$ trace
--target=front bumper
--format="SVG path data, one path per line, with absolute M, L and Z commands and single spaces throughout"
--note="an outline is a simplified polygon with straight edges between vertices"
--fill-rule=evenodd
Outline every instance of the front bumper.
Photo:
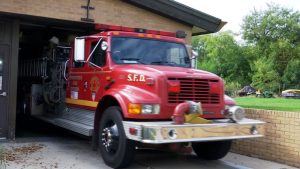
M 249 119 L 245 119 L 239 122 L 235 123 L 231 122 L 227 119 L 220 120 L 214 120 L 213 123 L 207 124 L 184 124 L 174 125 L 172 121 L 156 122 L 141 122 L 123 121 L 124 128 L 127 138 L 133 140 L 144 143 L 157 144 L 167 143 L 188 142 L 202 142 L 207 141 L 230 140 L 241 139 L 246 138 L 250 138 L 263 137 L 265 132 L 264 126 L 264 122 L 257 120 Z

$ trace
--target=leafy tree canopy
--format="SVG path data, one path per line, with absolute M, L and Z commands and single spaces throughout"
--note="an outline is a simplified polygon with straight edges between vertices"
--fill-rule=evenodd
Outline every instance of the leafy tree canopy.
M 299 62 L 296 62 L 300 57 L 299 47 L 300 43 L 300 15 L 299 11 L 294 11 L 291 9 L 283 8 L 277 5 L 269 4 L 267 10 L 261 11 L 254 10 L 249 15 L 245 17 L 242 27 L 243 37 L 246 41 L 248 46 L 254 46 L 255 51 L 254 52 L 256 57 L 251 58 L 260 62 L 260 66 L 266 64 L 268 68 L 272 62 L 272 71 L 266 73 L 278 76 L 277 81 L 278 87 L 272 89 L 279 91 L 288 88 L 299 86 L 300 81 L 296 82 L 296 78 L 292 77 L 298 74 L 294 67 L 300 67 Z M 252 80 L 257 79 L 257 68 L 253 69 L 255 78 L 252 77 Z M 251 65 L 252 68 L 258 66 L 258 62 Z M 259 87 L 269 88 L 268 84 Z M 253 81 L 254 86 L 259 84 Z M 271 71 L 271 68 L 267 69 Z M 269 62 L 262 62 L 267 61 Z
M 212 35 L 200 36 L 193 38 L 193 48 L 197 51 L 199 56 L 198 61 L 198 68 L 210 71 L 222 77 L 227 81 L 236 81 L 239 83 L 244 85 L 249 84 L 251 79 L 248 75 L 250 70 L 250 66 L 247 60 L 243 55 L 243 50 L 239 45 L 234 38 L 233 34 L 230 32 L 223 32 L 218 34 Z
M 277 93 L 289 88 L 300 88 L 300 13 L 291 9 L 283 8 L 277 5 L 269 4 L 267 10 L 261 11 L 253 10 L 249 15 L 244 18 L 242 26 L 242 36 L 245 41 L 243 45 L 239 44 L 234 38 L 235 35 L 231 32 L 223 32 L 212 35 L 198 36 L 193 38 L 192 44 L 194 49 L 198 52 L 198 68 L 210 71 L 220 76 L 225 79 L 228 92 L 233 93 L 234 88 L 251 84 L 255 88 L 263 90 L 270 90 Z
M 268 46 L 268 43 L 275 42 L 280 39 L 286 39 L 290 44 L 295 45 L 299 45 L 300 39 L 300 15 L 299 11 L 293 11 L 292 9 L 284 8 L 274 4 L 268 4 L 268 9 L 264 11 L 260 11 L 254 10 L 249 15 L 244 18 L 242 27 L 243 37 L 246 40 L 250 43 L 258 44 L 263 48 Z

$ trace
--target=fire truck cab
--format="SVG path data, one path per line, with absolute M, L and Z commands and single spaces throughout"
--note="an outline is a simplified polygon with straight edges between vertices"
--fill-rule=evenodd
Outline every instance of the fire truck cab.
M 207 159 L 214 160 L 224 157 L 230 149 L 231 141 L 235 139 L 262 137 L 264 133 L 264 122 L 245 118 L 243 109 L 233 105 L 227 106 L 224 97 L 224 88 L 223 80 L 215 74 L 200 70 L 192 69 L 189 54 L 184 41 L 185 33 L 181 31 L 175 33 L 124 27 L 103 25 L 98 24 L 96 28 L 100 33 L 88 36 L 76 37 L 74 43 L 69 52 L 69 58 L 54 56 L 51 65 L 45 60 L 47 67 L 43 84 L 33 84 L 33 91 L 41 94 L 43 109 L 38 113 L 33 113 L 32 115 L 55 125 L 84 135 L 93 137 L 93 146 L 99 148 L 102 157 L 107 165 L 114 168 L 128 167 L 134 157 L 136 147 L 159 145 L 177 145 L 178 150 L 184 147 L 192 148 L 199 157 Z

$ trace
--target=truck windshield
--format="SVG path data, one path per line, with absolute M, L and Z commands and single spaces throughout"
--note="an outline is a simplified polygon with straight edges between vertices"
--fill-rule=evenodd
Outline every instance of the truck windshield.
M 136 64 L 159 65 L 170 66 L 183 67 L 190 67 L 190 61 L 184 44 L 181 44 L 173 42 L 156 40 L 124 37 L 112 37 L 112 45 L 111 52 L 113 61 L 118 64 Z

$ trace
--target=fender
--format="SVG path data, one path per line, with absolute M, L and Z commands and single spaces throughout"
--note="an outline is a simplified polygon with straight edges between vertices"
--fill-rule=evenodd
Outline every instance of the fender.
M 224 101 L 226 106 L 232 106 L 236 105 L 236 101 L 232 98 L 227 95 L 224 95 Z
M 92 142 L 92 146 L 94 150 L 96 150 L 98 145 L 99 140 L 99 134 L 98 132 L 99 128 L 99 124 L 102 114 L 105 108 L 101 111 L 101 104 L 100 104 L 103 100 L 103 98 L 107 98 L 108 97 L 113 98 L 114 101 L 117 101 L 117 103 L 114 103 L 113 106 L 119 105 L 123 113 L 122 116 L 123 114 L 124 119 L 153 119 L 153 116 L 158 116 L 159 119 L 159 115 L 133 115 L 128 113 L 128 109 L 127 107 L 128 103 L 154 103 L 159 104 L 161 103 L 161 99 L 156 95 L 143 89 L 132 86 L 126 85 L 120 85 L 106 91 L 103 96 L 101 100 L 99 101 L 95 115 L 94 122 L 94 132 Z
M 146 119 L 153 116 L 154 115 L 142 115 L 144 116 L 129 114 L 128 111 L 128 104 L 131 103 L 141 103 L 160 104 L 161 102 L 161 98 L 156 95 L 148 91 L 134 86 L 126 85 L 121 85 L 110 89 L 105 92 L 104 96 L 111 96 L 115 98 L 118 102 L 122 110 L 124 119 L 125 118 L 133 118 Z

